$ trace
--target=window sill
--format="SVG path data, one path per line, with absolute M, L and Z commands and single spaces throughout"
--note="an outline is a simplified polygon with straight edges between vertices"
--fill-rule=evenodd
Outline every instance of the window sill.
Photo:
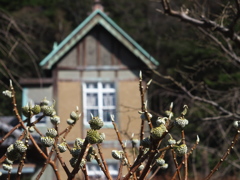
M 114 127 L 112 123 L 110 122 L 106 122 L 108 123 L 104 122 L 104 124 L 102 128 L 106 128 L 105 129 L 109 128 L 110 130 L 110 128 L 113 129 Z M 88 124 L 84 124 L 84 128 L 86 128 L 90 129 L 90 125 Z

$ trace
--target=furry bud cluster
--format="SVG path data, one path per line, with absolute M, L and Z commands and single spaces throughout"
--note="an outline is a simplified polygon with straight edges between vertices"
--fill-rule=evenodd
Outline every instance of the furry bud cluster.
M 54 144 L 55 140 L 55 139 L 49 136 L 45 136 L 47 137 L 41 137 L 41 139 L 40 139 L 43 145 L 47 147 L 50 147 Z
M 162 136 L 167 130 L 165 125 L 163 124 L 162 124 L 158 127 L 156 127 L 151 130 L 151 137 L 154 139 L 160 139 Z
M 72 167 L 74 168 L 76 164 L 78 159 L 73 157 L 73 159 L 72 157 L 69 161 Z M 86 160 L 84 159 L 82 159 L 80 164 L 79 167 L 81 168 L 86 164 Z
M 57 146 L 59 150 L 60 153 L 62 153 L 66 151 L 67 149 L 66 144 L 67 143 L 63 142 L 57 145 Z
M 71 118 L 67 119 L 67 123 L 70 125 L 74 125 L 75 124 L 78 119 L 79 121 L 80 114 L 76 113 L 78 112 L 73 111 L 70 113 L 70 117 Z
M 26 151 L 27 149 L 27 147 L 22 141 L 18 140 L 14 143 L 14 149 L 15 149 L 20 153 L 22 153 Z
M 2 92 L 3 94 L 4 95 L 10 98 L 12 97 L 12 92 L 8 90 L 6 90 Z
M 183 128 L 187 125 L 188 125 L 188 120 L 183 117 L 179 117 L 175 119 L 175 124 L 180 127 Z
M 48 130 L 47 128 L 46 136 L 50 136 L 49 137 L 53 138 L 57 136 L 57 131 L 53 128 L 49 128 Z
M 105 138 L 105 134 L 103 133 L 99 133 L 98 131 L 91 129 L 87 131 L 87 137 L 86 137 L 88 140 L 90 144 L 102 143 Z
M 178 146 L 177 145 L 174 147 L 175 151 L 178 156 L 182 156 L 187 153 L 187 148 L 186 144 L 182 144 Z
M 18 150 L 16 149 L 15 148 L 13 144 L 11 144 L 7 149 L 7 153 L 6 154 L 8 159 L 12 161 L 14 161 L 20 158 L 21 155 L 20 154 Z
M 102 120 L 98 117 L 92 117 L 92 118 L 89 122 L 91 129 L 96 130 L 98 130 L 102 128 L 104 124 Z
M 163 166 L 165 164 L 165 160 L 161 158 L 157 158 L 159 159 L 156 159 L 156 165 L 161 166 Z

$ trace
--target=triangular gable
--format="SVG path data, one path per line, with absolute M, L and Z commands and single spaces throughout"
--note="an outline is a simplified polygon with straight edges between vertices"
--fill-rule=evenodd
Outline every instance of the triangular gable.
M 51 69 L 53 65 L 59 61 L 72 47 L 76 45 L 76 43 L 84 37 L 92 28 L 98 24 L 102 25 L 107 31 L 111 34 L 129 50 L 137 57 L 141 60 L 150 68 L 155 68 L 159 63 L 148 53 L 135 41 L 125 32 L 110 18 L 103 12 L 100 10 L 96 10 L 89 16 L 74 30 L 58 45 L 54 47 L 52 51 L 40 62 L 40 66 L 42 66 L 47 69 Z

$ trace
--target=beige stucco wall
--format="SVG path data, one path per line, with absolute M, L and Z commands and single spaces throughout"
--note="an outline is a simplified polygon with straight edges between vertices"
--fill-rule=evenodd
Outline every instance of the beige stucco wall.
M 81 87 L 79 82 L 78 81 L 70 82 L 66 81 L 68 82 L 61 81 L 63 82 L 58 82 L 57 89 L 58 87 L 58 100 L 57 104 L 58 110 L 58 114 L 61 118 L 61 122 L 59 126 L 59 128 L 60 132 L 64 130 L 68 125 L 66 121 L 68 119 L 71 112 L 76 110 L 76 105 L 77 107 L 78 105 L 80 112 L 82 108 L 81 99 Z M 76 139 L 77 137 L 81 137 L 82 133 L 82 122 L 80 119 L 74 126 L 73 128 L 68 135 L 66 139 L 68 141 L 72 141 Z

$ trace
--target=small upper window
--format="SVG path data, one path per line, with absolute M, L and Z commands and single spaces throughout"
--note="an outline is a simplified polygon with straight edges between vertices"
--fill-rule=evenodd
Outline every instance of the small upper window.
M 96 82 L 98 83 L 92 82 L 87 82 L 83 84 L 83 101 L 84 119 L 85 123 L 91 119 L 91 115 L 100 117 L 104 122 L 111 122 L 110 114 L 111 115 L 115 115 L 116 105 L 116 95 L 115 84 L 111 82 Z

